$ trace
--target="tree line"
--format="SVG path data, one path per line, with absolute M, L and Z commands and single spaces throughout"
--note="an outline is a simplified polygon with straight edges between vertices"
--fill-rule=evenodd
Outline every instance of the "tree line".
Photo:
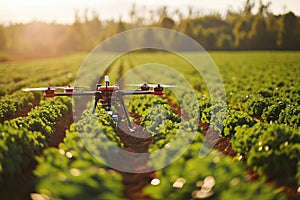
M 129 20 L 126 21 L 121 18 L 117 20 L 102 20 L 96 11 L 86 9 L 84 13 L 80 15 L 78 11 L 75 12 L 73 24 L 45 23 L 46 22 L 33 21 L 29 23 L 21 23 L 11 24 L 7 26 L 0 25 L 0 50 L 8 50 L 22 52 L 33 52 L 38 51 L 53 54 L 64 52 L 83 51 L 88 51 L 94 48 L 98 44 L 113 35 L 126 30 L 139 27 L 163 27 L 181 32 L 191 37 L 201 44 L 207 50 L 300 50 L 300 17 L 291 12 L 278 15 L 273 14 L 269 9 L 271 4 L 260 1 L 258 5 L 252 0 L 246 0 L 242 9 L 236 11 L 228 10 L 224 17 L 220 13 L 202 14 L 190 8 L 186 16 L 178 10 L 170 12 L 167 7 L 163 7 L 157 10 L 143 10 L 143 15 L 139 14 L 140 11 L 133 5 L 129 13 Z M 258 7 L 257 12 L 254 13 L 255 6 Z

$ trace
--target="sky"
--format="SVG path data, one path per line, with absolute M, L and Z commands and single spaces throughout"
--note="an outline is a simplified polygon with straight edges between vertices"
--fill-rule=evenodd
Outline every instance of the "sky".
M 25 23 L 34 20 L 48 22 L 67 23 L 71 24 L 74 20 L 75 11 L 82 12 L 86 9 L 94 10 L 99 13 L 100 19 L 119 19 L 121 16 L 124 21 L 129 19 L 128 13 L 134 3 L 137 9 L 146 8 L 146 10 L 155 10 L 164 6 L 167 6 L 169 10 L 173 10 L 177 9 L 184 13 L 186 13 L 189 7 L 199 11 L 204 14 L 215 12 L 218 12 L 224 15 L 228 8 L 235 10 L 241 9 L 245 0 L 147 0 L 71 0 L 0 0 L 0 24 L 7 24 L 21 22 Z M 270 2 L 272 3 L 270 8 L 273 13 L 278 14 L 282 14 L 288 11 L 293 11 L 296 15 L 300 16 L 300 0 L 263 0 L 263 2 Z

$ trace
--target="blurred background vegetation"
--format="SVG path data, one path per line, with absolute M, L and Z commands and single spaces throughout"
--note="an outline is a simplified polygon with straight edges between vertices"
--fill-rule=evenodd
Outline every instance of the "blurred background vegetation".
M 162 27 L 172 29 L 184 33 L 198 41 L 205 49 L 210 50 L 300 50 L 300 18 L 292 12 L 288 12 L 280 15 L 273 14 L 269 9 L 270 3 L 263 4 L 260 0 L 259 5 L 255 5 L 254 1 L 246 0 L 242 9 L 236 11 L 228 10 L 225 16 L 218 13 L 213 13 L 204 15 L 190 8 L 187 16 L 177 10 L 170 13 L 166 6 L 156 10 L 144 10 L 141 17 L 141 11 L 136 9 L 134 4 L 129 11 L 130 21 L 123 21 L 121 16 L 119 20 L 101 20 L 100 15 L 96 11 L 87 9 L 81 14 L 76 10 L 73 24 L 48 23 L 36 21 L 6 25 L 0 25 L 0 51 L 7 52 L 33 54 L 37 55 L 42 54 L 53 55 L 64 54 L 79 51 L 89 51 L 102 41 L 114 34 L 130 29 L 140 27 Z M 257 12 L 253 12 L 255 6 L 259 8 Z

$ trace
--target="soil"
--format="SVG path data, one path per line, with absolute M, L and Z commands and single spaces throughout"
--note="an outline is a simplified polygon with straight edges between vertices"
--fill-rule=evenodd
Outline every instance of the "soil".
M 123 178 L 124 191 L 123 192 L 125 197 L 131 200 L 152 200 L 148 195 L 143 194 L 142 190 L 145 186 L 149 184 L 153 178 L 155 178 L 155 171 L 144 173 L 132 173 L 124 172 L 120 171 Z M 124 150 L 129 152 L 142 153 L 147 153 L 148 149 L 152 142 L 152 136 L 143 129 L 143 127 L 137 126 L 134 133 L 128 133 L 127 123 L 123 122 L 118 129 L 118 135 L 124 144 Z M 133 160 L 135 167 L 141 169 L 148 168 L 145 161 Z M 139 135 L 139 137 L 134 137 L 135 133 Z M 137 118 L 138 122 L 138 116 L 134 116 Z
M 0 123 L 3 123 L 4 121 L 13 119 L 19 117 L 26 117 L 32 108 L 39 105 L 40 100 L 41 99 L 37 98 L 32 102 L 32 105 L 28 105 L 28 104 L 14 114 L 13 116 L 1 119 L 0 118 Z
M 63 116 L 63 117 L 55 126 L 55 133 L 52 137 L 49 144 L 51 146 L 49 147 L 54 147 L 58 148 L 59 144 L 62 142 L 63 142 L 66 132 L 66 130 L 68 130 L 71 124 L 74 122 L 73 117 L 73 112 L 71 112 L 67 114 Z
M 34 186 L 35 176 L 33 175 L 33 171 L 35 167 L 35 163 L 34 165 L 30 166 L 19 175 L 20 176 L 14 177 L 14 181 L 12 181 L 1 186 L 0 193 L 0 199 L 11 200 L 29 200 L 30 198 L 30 193 L 34 193 Z
M 123 178 L 124 190 L 124 196 L 132 200 L 150 200 L 151 198 L 142 192 L 143 188 L 150 183 L 153 178 L 155 178 L 155 172 L 143 173 L 132 173 L 120 172 Z M 148 149 L 151 144 L 153 139 L 151 135 L 144 130 L 143 127 L 138 127 L 134 134 L 137 134 L 145 136 L 143 138 L 135 137 L 130 134 L 126 133 L 128 129 L 126 124 L 127 123 L 123 122 L 118 130 L 118 135 L 124 144 L 124 150 L 131 152 L 143 153 L 148 152 Z M 208 142 L 215 144 L 213 148 L 220 150 L 223 154 L 228 155 L 232 157 L 236 155 L 231 146 L 230 138 L 220 138 L 218 132 L 216 135 L 212 130 L 208 130 L 209 124 L 204 124 L 200 123 L 201 128 L 204 130 L 204 135 L 207 135 Z M 138 125 L 140 121 L 140 117 L 136 115 L 131 113 L 131 117 L 135 118 L 135 121 Z M 137 166 L 140 167 L 148 167 L 146 166 Z M 218 137 L 214 137 L 217 135 Z
M 33 172 L 36 166 L 36 163 L 34 163 L 26 169 L 18 176 L 14 177 L 14 181 L 10 182 L 5 185 L 1 186 L 0 193 L 0 199 L 15 200 L 25 200 L 30 199 L 30 194 L 35 192 L 34 191 L 35 185 L 34 187 L 35 177 L 33 173 Z M 59 143 L 63 142 L 63 140 L 65 136 L 65 132 L 70 126 L 73 122 L 73 113 L 71 112 L 68 114 L 64 115 L 62 119 L 55 126 L 55 133 L 51 139 L 49 145 L 52 147 L 58 147 Z M 25 106 L 22 110 L 18 112 L 14 118 L 17 117 L 25 117 L 30 110 L 33 106 Z M 36 100 L 33 104 L 34 106 L 38 105 L 39 100 Z
M 199 122 L 199 126 L 201 127 L 203 131 L 203 135 L 206 136 L 206 139 L 209 144 L 214 144 L 214 146 L 213 148 L 218 150 L 224 154 L 229 156 L 234 157 L 236 154 L 233 149 L 231 143 L 231 138 L 229 137 L 220 137 L 218 132 L 209 128 L 209 124 L 207 123 L 205 123 Z

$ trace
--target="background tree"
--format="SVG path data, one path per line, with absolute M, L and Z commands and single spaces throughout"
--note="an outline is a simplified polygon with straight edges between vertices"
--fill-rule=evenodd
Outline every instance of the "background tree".
M 216 30 L 212 29 L 208 29 L 204 32 L 204 36 L 205 40 L 203 41 L 203 45 L 205 49 L 211 50 L 215 50 L 216 48 L 217 37 L 217 33 Z
M 6 47 L 6 36 L 5 35 L 3 26 L 0 26 L 0 50 L 4 50 Z
M 71 34 L 71 37 L 73 40 L 75 48 L 75 50 L 83 50 L 84 48 L 84 33 L 82 23 L 79 15 L 78 10 L 77 10 L 74 17 L 75 19 L 73 25 L 72 24 L 73 31 L 70 31 L 69 34 Z
M 245 19 L 241 19 L 234 27 L 233 32 L 235 40 L 234 41 L 234 47 L 238 49 L 246 49 L 248 46 L 248 38 L 247 38 L 249 30 L 249 25 L 247 20 Z
M 248 36 L 249 39 L 248 44 L 249 42 L 249 48 L 252 49 L 266 49 L 267 47 L 267 30 L 265 21 L 262 15 L 258 14 L 259 15 L 256 15 L 254 20 L 251 26 L 251 29 Z
M 115 34 L 132 28 L 145 27 L 162 27 L 175 30 L 185 34 L 191 37 L 201 44 L 205 48 L 209 50 L 243 50 L 250 49 L 254 50 L 264 49 L 269 50 L 276 49 L 289 50 L 300 49 L 300 18 L 291 12 L 280 15 L 273 14 L 270 10 L 270 3 L 265 3 L 262 1 L 246 0 L 243 6 L 240 10 L 228 9 L 226 16 L 216 13 L 204 14 L 191 7 L 187 8 L 186 13 L 179 11 L 178 9 L 172 10 L 166 7 L 162 7 L 155 10 L 144 7 L 139 8 L 133 4 L 128 13 L 129 21 L 124 21 L 121 16 L 118 20 L 102 20 L 97 12 L 92 10 L 86 9 L 80 12 L 76 11 L 74 17 L 74 21 L 71 25 L 66 24 L 48 23 L 35 21 L 23 24 L 13 24 L 6 26 L 0 26 L 0 50 L 9 50 L 11 53 L 17 51 L 29 54 L 44 52 L 46 55 L 51 54 L 78 51 L 89 51 L 102 41 Z M 161 42 L 167 45 L 174 45 L 179 49 L 185 48 L 185 44 L 182 44 L 178 41 L 174 41 L 174 37 L 170 35 L 166 35 L 161 38 Z M 133 45 L 136 38 L 132 38 L 127 41 Z M 258 8 L 255 14 L 254 8 Z
M 276 44 L 278 34 L 279 30 L 279 26 L 278 21 L 275 16 L 276 15 L 270 14 L 266 20 L 267 31 L 268 33 L 266 40 L 266 45 L 267 49 L 276 49 L 278 48 Z
M 174 20 L 169 17 L 164 17 L 161 22 L 161 27 L 171 29 L 175 26 L 175 24 Z
M 242 10 L 241 13 L 241 14 L 245 16 L 252 15 L 252 11 L 255 6 L 255 1 L 253 0 L 246 0 Z
M 288 13 L 280 17 L 279 24 L 279 33 L 277 43 L 281 49 L 295 49 L 299 48 L 299 35 L 297 35 L 297 34 L 299 30 L 299 23 L 297 18 L 293 12 L 288 12 Z
M 217 45 L 216 48 L 222 50 L 229 50 L 233 48 L 233 44 L 231 36 L 227 34 L 222 34 L 218 37 L 217 41 Z
M 262 0 L 260 0 L 259 3 L 258 10 L 258 14 L 265 17 L 269 16 L 271 13 L 269 10 L 270 6 L 271 6 L 271 2 L 267 2 L 265 5 Z

